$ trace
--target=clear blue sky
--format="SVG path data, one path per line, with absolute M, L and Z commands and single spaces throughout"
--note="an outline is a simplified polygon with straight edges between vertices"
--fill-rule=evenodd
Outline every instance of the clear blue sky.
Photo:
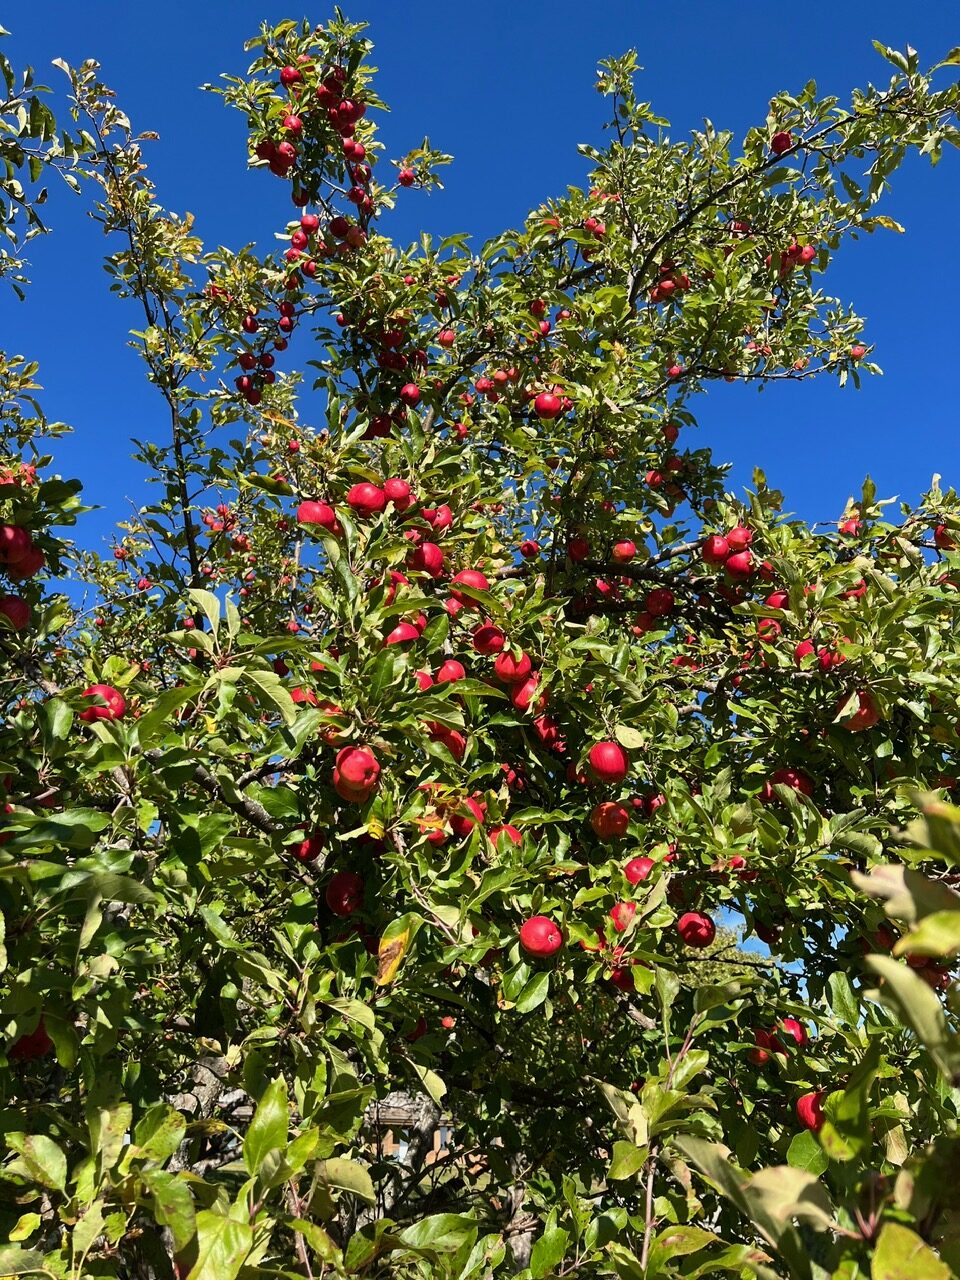
M 679 12 L 638 0 L 607 0 L 603 5 L 561 0 L 484 0 L 446 5 L 420 0 L 356 0 L 343 6 L 349 17 L 370 22 L 381 94 L 393 107 L 381 134 L 394 156 L 429 135 L 435 145 L 456 155 L 442 194 L 405 193 L 385 230 L 408 242 L 424 229 L 439 233 L 470 231 L 478 240 L 522 219 L 530 207 L 584 177 L 576 143 L 599 140 L 604 107 L 593 89 L 596 60 L 634 45 L 645 68 L 640 89 L 680 135 L 707 118 L 738 133 L 763 120 L 770 95 L 815 78 L 823 91 L 842 95 L 853 85 L 886 81 L 889 69 L 871 49 L 872 37 L 897 47 L 914 44 L 926 66 L 960 42 L 960 15 L 953 0 L 810 6 L 794 12 L 697 0 Z M 907 235 L 879 232 L 846 249 L 827 283 L 863 313 L 885 375 L 841 392 L 833 382 L 772 387 L 763 393 L 719 384 L 698 406 L 704 440 L 735 466 L 734 481 L 745 484 L 756 464 L 787 494 L 789 507 L 811 519 L 832 519 L 869 469 L 882 496 L 916 497 L 936 470 L 960 485 L 957 339 L 960 266 L 955 227 L 960 200 L 960 153 L 950 152 L 936 169 L 912 160 L 901 173 L 883 210 L 906 225 Z M 49 59 L 96 57 L 136 126 L 162 135 L 147 151 L 160 197 L 170 209 L 192 212 L 207 244 L 267 243 L 291 211 L 283 184 L 245 170 L 243 119 L 197 87 L 222 72 L 246 70 L 243 42 L 264 18 L 301 17 L 303 11 L 272 0 L 169 0 L 157 7 L 126 0 L 49 0 L 44 4 L 11 6 L 3 19 L 14 35 L 5 44 L 15 63 L 30 61 L 50 84 L 60 85 Z M 125 338 L 138 319 L 132 306 L 112 299 L 101 265 L 104 239 L 67 195 L 58 193 L 50 208 L 57 234 L 31 246 L 33 289 L 25 306 L 0 298 L 0 346 L 41 358 L 47 411 L 73 424 L 77 433 L 56 448 L 58 469 L 84 479 L 86 499 L 105 508 L 86 520 L 85 542 L 100 537 L 144 495 L 127 438 L 164 432 L 164 414 Z M 321 4 L 306 15 L 316 23 L 330 15 Z

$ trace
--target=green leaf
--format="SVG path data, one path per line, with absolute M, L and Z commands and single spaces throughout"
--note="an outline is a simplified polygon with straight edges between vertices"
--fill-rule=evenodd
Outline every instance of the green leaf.
M 805 1129 L 792 1137 L 786 1154 L 787 1162 L 791 1167 L 804 1170 L 819 1177 L 829 1166 L 828 1156 L 814 1134 Z
M 893 955 L 916 954 L 930 956 L 951 956 L 960 952 L 960 908 L 947 911 L 938 911 L 924 917 L 914 929 L 899 940 L 893 949 Z
M 139 1174 L 151 1196 L 154 1215 L 158 1224 L 169 1228 L 173 1236 L 175 1248 L 180 1251 L 193 1239 L 197 1232 L 196 1217 L 193 1199 L 187 1182 L 183 1176 L 164 1169 L 154 1169 L 146 1168 Z
M 286 724 L 290 726 L 296 718 L 297 710 L 289 691 L 275 672 L 255 667 L 251 667 L 244 670 L 245 677 L 256 684 L 265 700 L 276 708 Z
M 840 971 L 836 971 L 829 976 L 828 983 L 830 1006 L 833 1012 L 839 1021 L 850 1026 L 856 1026 L 859 1020 L 859 1005 L 850 982 L 846 974 Z
M 516 1008 L 519 1013 L 528 1013 L 539 1007 L 546 999 L 549 991 L 550 979 L 550 971 L 541 971 L 533 975 L 523 988 L 516 1001 Z
M 99 1157 L 100 1169 L 105 1172 L 113 1168 L 119 1157 L 132 1122 L 132 1105 L 125 1102 L 111 1108 L 102 1108 L 92 1105 L 88 1106 L 86 1116 L 91 1139 L 91 1152 Z
M 937 996 L 926 983 L 905 965 L 888 956 L 872 955 L 865 960 L 868 966 L 884 980 L 884 985 L 876 993 L 876 997 L 896 1014 L 903 1024 L 911 1028 L 949 1081 L 960 1083 L 960 1044 L 948 1028 L 943 1008 Z
M 67 1175 L 67 1162 L 65 1154 L 55 1142 L 43 1135 L 18 1132 L 6 1133 L 6 1144 L 20 1155 L 22 1162 L 31 1178 L 45 1187 L 61 1191 L 65 1190 Z
M 614 735 L 618 742 L 627 750 L 643 750 L 649 739 L 631 727 L 624 725 L 617 725 L 614 731 Z
M 59 698 L 52 698 L 44 704 L 43 713 L 48 732 L 51 738 L 58 741 L 64 741 L 69 737 L 74 718 L 74 713 L 71 707 L 63 700 Z
M 317 1176 L 321 1183 L 334 1191 L 347 1192 L 368 1203 L 375 1203 L 375 1194 L 373 1184 L 369 1173 L 365 1166 L 356 1161 L 338 1157 L 320 1161 L 317 1167 Z
M 894 1222 L 886 1222 L 882 1227 L 871 1263 L 871 1280 L 952 1280 L 954 1273 L 915 1233 L 906 1227 Z
M 22 1250 L 16 1245 L 0 1245 L 0 1272 L 4 1276 L 27 1276 L 36 1273 L 44 1275 L 44 1256 L 35 1250 Z
M 645 1148 L 617 1139 L 614 1143 L 612 1160 L 608 1173 L 608 1178 L 615 1181 L 630 1178 L 642 1169 L 646 1161 L 648 1152 Z
M 857 887 L 871 896 L 884 901 L 886 913 L 891 917 L 913 923 L 934 912 L 960 910 L 960 897 L 946 886 L 899 864 L 885 864 L 875 867 L 866 875 L 856 871 L 851 872 L 851 878 Z
M 174 1108 L 166 1104 L 156 1104 L 149 1109 L 138 1122 L 134 1130 L 132 1151 L 136 1156 L 162 1162 L 175 1153 L 183 1141 L 186 1130 L 186 1123 L 182 1114 Z
M 234 1220 L 212 1211 L 203 1210 L 196 1215 L 196 1224 L 198 1243 L 197 1261 L 187 1276 L 187 1280 L 235 1280 L 253 1246 L 253 1230 L 247 1223 Z
M 534 1280 L 554 1273 L 565 1254 L 569 1240 L 569 1232 L 563 1228 L 554 1224 L 546 1226 L 543 1232 L 533 1245 L 530 1261 L 530 1273 Z
M 280 1075 L 269 1084 L 261 1098 L 243 1141 L 243 1161 L 248 1172 L 252 1175 L 257 1173 L 269 1152 L 286 1149 L 289 1125 L 289 1113 L 286 1080 Z
M 220 603 L 217 597 L 212 593 L 203 589 L 191 588 L 187 593 L 195 611 L 201 611 L 207 618 L 212 636 L 216 638 L 218 632 L 220 619 Z
M 450 1252 L 460 1249 L 468 1240 L 472 1243 L 478 1231 L 478 1225 L 475 1219 L 466 1215 L 445 1213 L 426 1217 L 398 1232 L 398 1239 L 406 1245 L 419 1250 L 428 1250 L 438 1252 Z

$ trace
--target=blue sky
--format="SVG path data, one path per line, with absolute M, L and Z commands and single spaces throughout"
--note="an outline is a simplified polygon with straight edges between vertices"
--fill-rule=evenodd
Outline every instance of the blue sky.
M 781 88 L 800 89 L 809 78 L 843 99 L 851 86 L 889 78 L 870 41 L 916 46 L 927 65 L 960 41 L 960 25 L 953 0 L 906 6 L 902 0 L 876 0 L 870 5 L 815 5 L 794 16 L 745 5 L 690 3 L 680 12 L 634 0 L 608 0 L 603 6 L 562 0 L 488 0 L 442 5 L 421 0 L 358 0 L 343 6 L 349 17 L 370 22 L 381 94 L 393 107 L 381 135 L 394 155 L 430 136 L 434 145 L 456 156 L 441 194 L 404 193 L 385 230 L 404 243 L 421 232 L 469 232 L 479 240 L 521 220 L 531 207 L 584 177 L 576 143 L 600 140 L 604 105 L 593 89 L 597 59 L 634 46 L 645 68 L 639 89 L 680 135 L 708 118 L 739 133 L 764 119 L 769 96 Z M 936 169 L 911 159 L 882 210 L 907 226 L 906 236 L 881 231 L 844 250 L 828 280 L 830 291 L 856 304 L 886 375 L 842 392 L 831 382 L 771 387 L 763 393 L 720 384 L 697 405 L 704 441 L 735 465 L 734 482 L 747 483 L 756 464 L 787 494 L 788 508 L 814 520 L 833 518 L 869 470 L 882 496 L 917 497 L 935 471 L 960 484 L 956 342 L 960 268 L 955 226 L 960 199 L 960 153 L 950 152 Z M 136 127 L 161 133 L 147 152 L 160 198 L 170 209 L 192 212 L 207 244 L 268 243 L 291 211 L 283 184 L 246 171 L 243 120 L 197 87 L 222 72 L 246 70 L 242 44 L 264 18 L 301 17 L 303 11 L 266 0 L 169 0 L 161 7 L 116 0 L 49 0 L 45 5 L 18 5 L 3 19 L 14 35 L 4 43 L 15 63 L 31 62 L 45 81 L 60 86 L 49 59 L 96 57 Z M 102 267 L 103 237 L 68 194 L 57 192 L 49 207 L 56 234 L 31 246 L 33 288 L 24 306 L 7 294 L 0 302 L 0 346 L 40 359 L 46 411 L 73 424 L 76 433 L 57 446 L 57 469 L 84 479 L 86 499 L 104 508 L 87 519 L 82 541 L 101 539 L 144 493 L 127 438 L 164 433 L 163 405 L 147 385 L 138 358 L 126 347 L 127 331 L 138 322 L 134 307 L 112 299 Z M 318 23 L 330 12 L 320 5 L 306 15 Z

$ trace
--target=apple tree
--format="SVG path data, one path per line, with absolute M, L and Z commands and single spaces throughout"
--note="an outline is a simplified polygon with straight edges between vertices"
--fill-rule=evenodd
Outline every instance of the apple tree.
M 389 239 L 390 208 L 436 186 L 448 157 L 428 142 L 392 159 L 377 138 L 378 99 L 366 31 L 338 13 L 329 23 L 264 26 L 246 76 L 226 76 L 216 91 L 248 121 L 250 182 L 275 189 L 279 246 L 211 249 L 151 186 L 144 145 L 91 62 L 69 69 L 68 128 L 57 126 L 44 92 L 9 69 L 0 125 L 0 222 L 11 245 L 0 267 L 22 289 L 24 241 L 43 231 L 44 182 L 67 179 L 108 236 L 106 266 L 156 396 L 156 420 L 138 425 L 133 447 L 154 488 L 103 554 L 84 540 L 79 486 L 54 474 L 33 363 L 0 355 L 2 632 L 0 950 L 0 1272 L 79 1280 L 251 1280 L 255 1277 L 659 1277 L 940 1278 L 960 1273 L 957 1119 L 960 812 L 950 804 L 958 757 L 960 499 L 941 483 L 897 510 L 867 483 L 827 532 L 785 513 L 784 497 L 757 471 L 750 492 L 733 493 L 696 423 L 697 398 L 726 384 L 836 377 L 841 385 L 878 371 L 863 320 L 826 290 L 831 258 L 843 240 L 899 227 L 877 207 L 903 157 L 960 143 L 956 51 L 927 73 L 915 55 L 882 48 L 890 83 L 838 99 L 782 92 L 741 142 L 709 126 L 679 142 L 635 92 L 633 54 L 602 64 L 597 87 L 611 108 L 605 145 L 583 147 L 591 177 L 481 247 L 460 234 L 403 247 Z M 382 1110 L 407 1116 L 398 1151 L 386 1147 Z

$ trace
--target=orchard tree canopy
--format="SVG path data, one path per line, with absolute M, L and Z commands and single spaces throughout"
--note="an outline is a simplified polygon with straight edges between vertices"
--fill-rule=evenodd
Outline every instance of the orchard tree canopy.
M 80 482 L 52 473 L 51 444 L 64 427 L 43 417 L 32 357 L 0 354 L 2 653 L 0 892 L 0 1273 L 82 1280 L 253 1280 L 260 1277 L 795 1277 L 799 1280 L 935 1280 L 960 1274 L 960 1000 L 951 969 L 960 944 L 960 810 L 951 806 L 960 749 L 960 498 L 939 484 L 896 510 L 867 483 L 831 529 L 811 529 L 757 471 L 751 491 L 734 495 L 696 428 L 697 397 L 727 384 L 876 373 L 866 326 L 827 286 L 831 257 L 845 238 L 900 229 L 881 209 L 887 184 L 907 153 L 960 145 L 957 49 L 926 73 L 915 55 L 877 47 L 890 82 L 838 99 L 781 92 L 742 141 L 709 127 L 679 142 L 635 91 L 633 53 L 602 64 L 597 86 L 611 108 L 604 145 L 583 147 L 591 177 L 478 249 L 462 234 L 401 247 L 388 238 L 391 206 L 432 188 L 449 158 L 426 143 L 392 159 L 377 140 L 378 99 L 365 29 L 337 15 L 323 27 L 284 21 L 251 40 L 251 69 L 215 89 L 249 124 L 249 183 L 275 186 L 280 247 L 210 250 L 150 185 L 145 146 L 91 63 L 69 69 L 69 110 L 57 124 L 42 90 L 7 64 L 0 127 L 0 286 L 26 288 L 25 242 L 44 231 L 44 188 L 66 180 L 104 227 L 108 272 L 157 395 L 155 419 L 137 427 L 136 456 L 156 483 L 153 501 L 118 525 L 111 556 L 84 543 Z M 406 1116 L 400 1145 L 387 1148 L 380 1106 Z

